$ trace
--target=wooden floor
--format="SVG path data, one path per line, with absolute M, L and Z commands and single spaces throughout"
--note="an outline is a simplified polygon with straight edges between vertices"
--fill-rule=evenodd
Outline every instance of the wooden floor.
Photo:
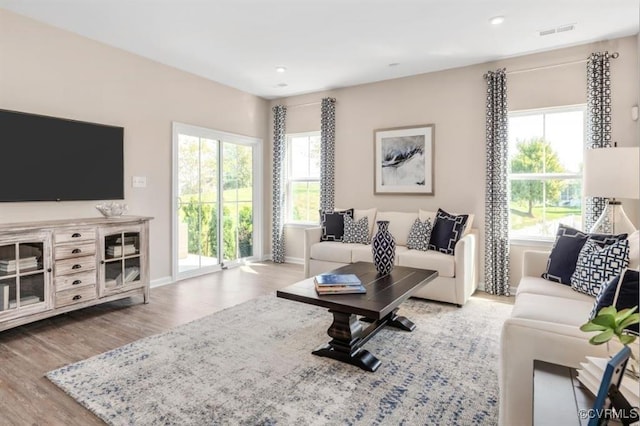
M 278 265 L 268 262 L 251 264 L 157 288 L 151 289 L 151 301 L 148 305 L 141 304 L 141 298 L 126 299 L 69 313 L 6 331 L 0 333 L 0 425 L 98 425 L 103 423 L 44 377 L 45 373 L 56 368 L 93 356 L 148 336 L 166 331 L 174 327 L 262 295 L 271 293 L 280 288 L 303 279 L 302 265 L 288 264 Z M 480 292 L 479 296 L 511 304 L 514 298 L 496 298 Z

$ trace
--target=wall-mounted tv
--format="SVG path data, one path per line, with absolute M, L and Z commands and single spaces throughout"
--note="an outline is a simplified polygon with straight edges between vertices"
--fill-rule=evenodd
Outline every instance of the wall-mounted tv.
M 108 200 L 117 200 L 124 199 L 124 189 L 123 128 L 98 124 L 5 110 L 0 110 L 0 202 L 37 201 Z

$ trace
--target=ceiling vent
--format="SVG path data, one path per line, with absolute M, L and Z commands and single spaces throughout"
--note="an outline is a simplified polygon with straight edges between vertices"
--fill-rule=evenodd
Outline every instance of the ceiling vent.
M 539 32 L 539 36 L 546 36 L 558 33 L 566 32 L 571 31 L 575 29 L 575 23 L 571 23 L 573 24 L 567 24 L 552 28 L 541 30 Z

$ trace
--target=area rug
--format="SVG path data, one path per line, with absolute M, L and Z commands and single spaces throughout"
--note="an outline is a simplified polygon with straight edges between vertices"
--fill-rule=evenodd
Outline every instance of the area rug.
M 364 346 L 383 363 L 374 374 L 331 359 L 314 356 L 310 351 L 329 340 L 326 331 L 333 319 L 327 310 L 271 296 L 264 296 L 178 327 L 168 332 L 143 339 L 83 361 L 49 372 L 46 377 L 108 424 L 119 425 L 276 425 L 384 425 L 465 425 L 496 424 L 498 413 L 498 347 L 501 325 L 511 311 L 511 306 L 473 297 L 463 308 L 412 299 L 401 305 L 400 314 L 409 317 L 417 326 L 413 333 L 385 327 Z

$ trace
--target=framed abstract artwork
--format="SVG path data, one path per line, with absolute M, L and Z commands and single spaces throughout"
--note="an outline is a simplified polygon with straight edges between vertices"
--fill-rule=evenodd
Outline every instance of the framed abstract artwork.
M 421 125 L 374 130 L 374 194 L 411 194 L 434 195 L 434 158 L 435 124 Z

